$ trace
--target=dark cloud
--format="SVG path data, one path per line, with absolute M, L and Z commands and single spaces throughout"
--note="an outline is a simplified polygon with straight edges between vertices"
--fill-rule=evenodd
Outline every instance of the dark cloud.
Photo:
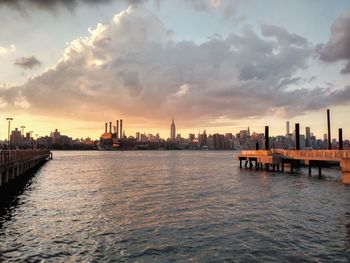
M 330 63 L 343 60 L 348 61 L 344 69 L 342 69 L 341 73 L 346 74 L 350 73 L 350 10 L 343 13 L 336 19 L 331 28 L 331 35 L 330 39 L 327 44 L 322 44 L 318 45 L 317 50 L 320 56 L 320 59 L 325 62 Z
M 76 39 L 69 44 L 63 57 L 57 65 L 19 86 L 0 90 L 0 101 L 6 101 L 8 108 L 20 110 L 20 105 L 24 106 L 26 112 L 86 120 L 103 120 L 108 115 L 121 115 L 127 118 L 141 118 L 150 122 L 163 120 L 173 114 L 184 121 L 193 123 L 208 122 L 219 118 L 230 119 L 264 116 L 294 116 L 333 105 L 345 104 L 350 101 L 350 87 L 339 89 L 331 87 L 302 88 L 299 82 L 304 81 L 295 75 L 307 66 L 307 62 L 314 55 L 314 47 L 301 37 L 291 33 L 282 28 L 272 28 L 262 37 L 249 27 L 245 27 L 240 34 L 231 34 L 227 37 L 213 36 L 201 45 L 188 41 L 177 42 L 172 39 L 169 31 L 158 18 L 143 8 L 130 8 L 117 16 L 107 24 L 99 24 L 89 37 Z
M 342 74 L 349 74 L 350 72 L 350 60 L 346 65 L 341 71 Z
M 287 31 L 285 28 L 267 24 L 263 24 L 261 27 L 262 33 L 265 37 L 275 37 L 279 45 L 289 45 L 302 46 L 306 46 L 309 44 L 308 43 L 307 39 L 303 37 L 296 34 L 293 34 Z
M 113 0 L 0 0 L 0 5 L 9 7 L 17 10 L 26 11 L 29 9 L 54 10 L 61 7 L 66 8 L 72 11 L 77 5 L 81 4 L 98 5 L 113 2 Z M 146 0 L 116 0 L 121 2 L 122 1 L 128 4 L 140 4 L 148 1 Z
M 14 65 L 18 66 L 22 68 L 29 69 L 31 69 L 36 66 L 40 66 L 41 64 L 41 63 L 36 57 L 32 56 L 28 57 L 22 57 L 15 60 Z

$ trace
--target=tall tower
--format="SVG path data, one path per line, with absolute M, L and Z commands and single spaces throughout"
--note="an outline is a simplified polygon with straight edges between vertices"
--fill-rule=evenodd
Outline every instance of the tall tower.
M 310 139 L 311 135 L 310 127 L 306 127 L 306 139 Z
M 175 140 L 176 136 L 176 129 L 174 121 L 174 118 L 172 118 L 172 121 L 170 129 L 170 136 L 171 140 Z
M 286 123 L 286 136 L 289 136 L 290 132 L 290 125 L 288 120 Z

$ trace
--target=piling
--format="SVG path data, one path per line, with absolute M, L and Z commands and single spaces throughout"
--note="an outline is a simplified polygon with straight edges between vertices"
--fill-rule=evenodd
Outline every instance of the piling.
M 22 179 L 22 175 L 24 175 L 30 170 L 34 168 L 38 167 L 47 160 L 52 159 L 52 153 L 48 150 L 8 150 L 4 151 L 0 151 L 0 192 L 5 191 L 8 185 L 16 185 L 16 182 L 20 182 Z
M 339 141 L 339 150 L 343 150 L 343 143 L 342 132 L 342 128 L 340 128 L 338 129 Z
M 295 126 L 295 138 L 296 146 L 296 150 L 300 150 L 300 127 L 299 123 L 296 123 Z
M 331 110 L 327 109 L 327 119 L 328 135 L 328 150 L 331 150 L 331 134 L 330 119 L 330 111 Z
M 269 126 L 265 126 L 265 149 L 268 150 L 269 150 Z

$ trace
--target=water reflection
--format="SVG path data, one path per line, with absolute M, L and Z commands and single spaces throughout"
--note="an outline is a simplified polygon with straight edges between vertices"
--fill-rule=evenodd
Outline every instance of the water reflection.
M 0 228 L 2 228 L 4 222 L 11 220 L 12 214 L 15 209 L 21 205 L 25 205 L 27 198 L 31 192 L 35 190 L 35 184 L 36 180 L 35 176 L 39 175 L 40 167 L 24 175 L 18 180 L 7 185 L 3 186 L 0 192 Z
M 201 262 L 246 261 L 347 261 L 349 257 L 349 222 L 348 218 L 350 191 L 337 181 L 319 180 L 305 176 L 291 176 L 284 174 L 240 170 L 231 153 L 227 152 L 63 152 L 55 153 L 55 158 L 46 165 L 24 193 L 20 193 L 17 203 L 9 204 L 11 217 L 2 219 L 3 224 L 0 230 L 0 260 L 34 261 L 43 259 L 54 261 L 98 261 L 139 262 L 196 261 Z

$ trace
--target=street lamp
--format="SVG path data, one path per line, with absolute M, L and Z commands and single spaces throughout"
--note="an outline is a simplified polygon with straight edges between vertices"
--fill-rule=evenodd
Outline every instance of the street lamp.
M 8 118 L 5 119 L 8 121 L 8 147 L 10 144 L 10 124 L 13 119 L 13 118 L 8 117 Z

